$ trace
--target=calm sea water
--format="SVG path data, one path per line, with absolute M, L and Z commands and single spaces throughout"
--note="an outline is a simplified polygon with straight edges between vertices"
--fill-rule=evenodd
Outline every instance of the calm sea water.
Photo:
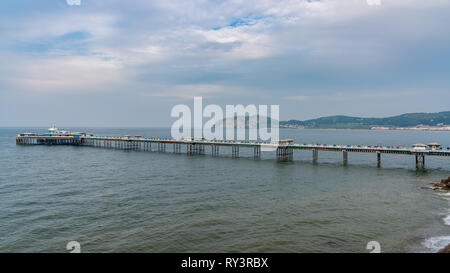
M 383 252 L 433 252 L 450 243 L 450 195 L 429 190 L 428 184 L 450 176 L 450 158 L 427 158 L 427 171 L 415 171 L 414 156 L 382 155 L 382 168 L 376 168 L 376 155 L 349 153 L 349 166 L 342 166 L 342 153 L 320 152 L 318 164 L 312 164 L 311 151 L 295 152 L 294 162 L 278 162 L 273 152 L 262 152 L 262 160 L 252 160 L 252 151 L 240 151 L 240 159 L 231 159 L 231 149 L 220 148 L 221 158 L 201 155 L 172 154 L 170 145 L 166 153 L 116 150 L 87 147 L 55 146 L 15 146 L 15 135 L 21 131 L 44 132 L 47 128 L 0 128 L 0 252 L 66 252 L 66 243 L 73 240 L 80 242 L 82 252 L 368 252 L 365 247 L 369 241 L 379 241 Z M 352 144 L 375 145 L 379 144 L 394 145 L 436 141 L 450 147 L 450 132 L 415 132 L 348 130 L 285 130 L 280 132 L 281 136 L 292 138 L 298 143 Z M 156 129 L 72 128 L 100 135 L 116 135 L 169 136 L 169 129 Z

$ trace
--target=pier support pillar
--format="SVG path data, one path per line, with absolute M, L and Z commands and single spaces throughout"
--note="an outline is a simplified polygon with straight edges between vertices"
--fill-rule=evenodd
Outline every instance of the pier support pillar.
M 343 153 L 343 161 L 344 165 L 347 165 L 348 163 L 348 153 L 349 152 L 345 151 Z
M 232 146 L 232 157 L 234 158 L 238 158 L 239 156 L 239 147 L 237 146 Z
M 377 152 L 377 167 L 380 168 L 381 166 L 381 153 L 379 152 Z
M 212 156 L 218 156 L 219 154 L 219 146 L 213 145 L 211 146 Z
M 313 150 L 313 163 L 317 163 L 318 159 L 318 150 Z
M 282 160 L 293 160 L 293 149 L 283 148 L 277 148 L 277 152 L 276 150 L 277 155 L 277 159 Z
M 254 159 L 260 159 L 261 149 L 261 147 L 259 146 L 255 147 L 254 148 Z
M 196 154 L 200 153 L 200 147 L 198 145 L 194 144 L 187 144 L 187 152 L 189 155 Z
M 416 154 L 416 167 L 417 169 L 422 168 L 422 169 L 425 168 L 425 155 L 421 154 Z
M 176 153 L 180 153 L 181 151 L 181 144 L 177 143 L 172 144 L 174 145 L 173 149 L 175 150 L 172 152 Z

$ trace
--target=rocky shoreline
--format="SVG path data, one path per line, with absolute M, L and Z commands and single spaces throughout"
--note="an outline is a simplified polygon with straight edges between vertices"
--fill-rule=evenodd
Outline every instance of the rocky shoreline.
M 450 253 L 450 243 L 448 246 L 440 250 L 438 253 Z
M 433 183 L 429 184 L 433 187 L 433 190 L 441 190 L 450 191 L 450 177 L 446 178 L 448 179 L 443 179 L 442 178 L 441 183 Z M 450 244 L 444 248 L 438 251 L 438 253 L 450 253 Z
M 443 190 L 450 191 L 450 176 L 449 178 L 441 180 L 441 183 L 433 183 L 429 184 L 433 187 L 433 190 Z

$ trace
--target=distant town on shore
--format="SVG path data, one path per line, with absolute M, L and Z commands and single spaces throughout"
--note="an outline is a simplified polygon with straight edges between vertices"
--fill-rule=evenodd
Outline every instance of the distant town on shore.
M 434 113 L 410 113 L 391 117 L 381 118 L 366 118 L 346 116 L 341 115 L 325 117 L 302 121 L 298 120 L 280 121 L 280 128 L 305 129 L 360 129 L 383 130 L 404 130 L 427 131 L 450 131 L 450 111 Z

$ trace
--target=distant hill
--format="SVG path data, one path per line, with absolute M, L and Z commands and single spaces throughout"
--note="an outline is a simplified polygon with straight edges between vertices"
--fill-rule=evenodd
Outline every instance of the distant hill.
M 397 127 L 411 127 L 420 125 L 433 126 L 437 126 L 442 124 L 446 125 L 450 125 L 450 111 L 434 113 L 410 113 L 397 116 L 382 118 L 366 118 L 346 116 L 332 116 L 302 121 L 298 120 L 280 121 L 280 127 L 295 126 L 309 128 L 333 128 L 366 129 L 374 126 Z
M 244 128 L 248 129 L 250 128 L 255 129 L 260 127 L 265 128 L 270 128 L 271 126 L 272 120 L 270 117 L 266 117 L 266 119 L 265 123 L 260 124 L 260 118 L 261 116 L 257 115 L 259 116 L 253 116 L 251 117 L 256 119 L 256 123 L 250 121 L 250 117 L 248 116 L 244 116 L 246 117 L 240 116 L 240 117 L 239 121 L 237 116 L 231 119 L 223 119 L 222 122 L 217 123 L 216 126 L 226 128 Z

